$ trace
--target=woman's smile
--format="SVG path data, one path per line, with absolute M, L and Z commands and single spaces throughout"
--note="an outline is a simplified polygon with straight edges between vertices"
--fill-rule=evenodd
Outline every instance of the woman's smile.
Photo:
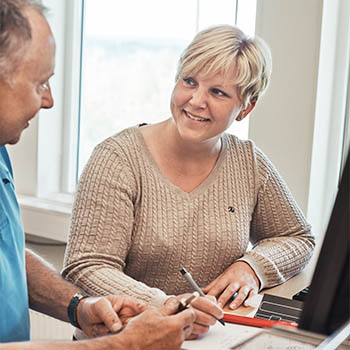
M 183 110 L 186 116 L 190 119 L 194 121 L 203 122 L 210 122 L 210 119 L 201 117 L 199 116 L 195 116 L 197 115 L 192 114 L 185 110 Z

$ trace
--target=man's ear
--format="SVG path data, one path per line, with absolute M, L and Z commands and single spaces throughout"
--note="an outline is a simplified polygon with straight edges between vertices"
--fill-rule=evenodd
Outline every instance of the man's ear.
M 241 110 L 241 111 L 237 117 L 236 120 L 239 121 L 243 120 L 250 112 L 254 109 L 256 102 L 252 102 L 250 103 L 249 103 L 247 107 L 243 110 Z

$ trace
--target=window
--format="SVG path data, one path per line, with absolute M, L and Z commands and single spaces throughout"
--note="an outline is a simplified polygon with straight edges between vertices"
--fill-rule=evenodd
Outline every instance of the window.
M 107 0 L 84 0 L 84 18 L 80 113 L 77 178 L 88 159 L 94 147 L 105 138 L 123 129 L 143 122 L 154 123 L 170 117 L 170 98 L 173 86 L 178 58 L 185 47 L 198 31 L 210 25 L 227 23 L 234 24 L 238 21 L 246 32 L 254 33 L 256 0 L 240 1 L 237 7 L 237 0 L 189 0 L 167 1 L 159 0 L 120 2 L 114 2 Z M 245 121 L 240 123 L 235 123 L 230 132 L 235 133 L 242 137 L 247 137 L 248 125 Z

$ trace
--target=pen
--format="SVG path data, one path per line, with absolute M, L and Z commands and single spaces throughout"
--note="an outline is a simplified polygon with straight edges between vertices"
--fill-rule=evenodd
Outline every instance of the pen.
M 199 293 L 196 291 L 194 292 L 188 296 L 180 299 L 179 302 L 180 303 L 178 309 L 176 313 L 178 313 L 184 310 L 189 307 L 190 303 L 194 300 L 199 296 Z
M 224 315 L 223 319 L 227 322 L 240 324 L 249 326 L 265 328 L 271 328 L 277 325 L 292 327 L 297 328 L 298 324 L 294 322 L 278 321 L 268 320 L 251 317 L 236 315 L 235 315 L 228 313 L 224 313 Z
M 181 273 L 184 277 L 191 285 L 200 295 L 204 297 L 206 296 L 202 290 L 194 280 L 191 275 L 191 274 L 187 272 L 187 270 L 183 267 L 181 267 L 180 271 Z M 225 321 L 224 323 L 223 319 L 218 319 L 219 322 L 224 326 L 225 326 Z

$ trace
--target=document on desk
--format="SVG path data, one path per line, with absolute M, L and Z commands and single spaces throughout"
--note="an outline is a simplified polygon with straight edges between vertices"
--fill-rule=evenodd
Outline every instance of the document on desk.
M 194 340 L 185 341 L 182 346 L 182 350 L 226 350 L 230 349 L 234 346 L 240 344 L 246 340 L 259 333 L 263 330 L 260 328 L 252 327 L 234 324 L 226 323 L 224 328 L 218 321 L 214 326 L 210 327 L 210 329 L 208 333 L 199 337 L 198 339 Z
M 315 345 L 305 343 L 293 338 L 293 335 L 282 336 L 274 333 L 273 329 L 265 329 L 248 326 L 226 323 L 225 327 L 218 323 L 209 329 L 209 332 L 195 340 L 185 341 L 182 346 L 182 350 L 233 350 L 279 350 L 283 349 L 304 350 L 310 350 L 315 349 Z
M 253 337 L 246 341 L 230 348 L 233 350 L 279 350 L 283 349 L 290 350 L 288 349 L 297 350 L 315 350 L 315 345 L 310 344 L 306 343 L 293 339 L 289 337 L 284 337 L 273 334 L 271 334 L 271 330 L 263 330 L 262 332 Z

